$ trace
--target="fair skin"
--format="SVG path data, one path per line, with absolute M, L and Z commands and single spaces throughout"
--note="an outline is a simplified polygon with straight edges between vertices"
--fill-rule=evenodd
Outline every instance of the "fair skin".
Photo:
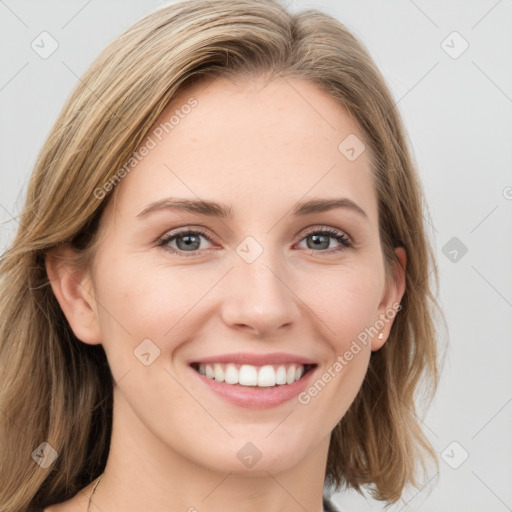
M 330 434 L 355 398 L 367 370 L 370 354 L 384 345 L 392 325 L 391 320 L 354 357 L 308 404 L 299 403 L 296 397 L 272 408 L 256 409 L 230 403 L 206 387 L 188 363 L 196 358 L 241 352 L 260 354 L 286 352 L 316 361 L 311 384 L 321 377 L 358 335 L 402 299 L 406 256 L 402 248 L 395 250 L 402 266 L 395 265 L 395 277 L 386 283 L 378 229 L 377 198 L 371 173 L 368 149 L 351 162 L 337 149 L 340 142 L 352 133 L 365 140 L 357 124 L 331 96 L 304 79 L 279 79 L 267 83 L 263 79 L 240 87 L 221 80 L 196 85 L 180 94 L 164 111 L 155 128 L 192 96 L 199 102 L 117 186 L 115 204 L 110 200 L 100 222 L 100 244 L 90 269 L 77 269 L 49 257 L 47 267 L 53 290 L 76 336 L 86 344 L 103 344 L 114 379 L 114 419 L 111 447 L 104 476 L 94 496 L 90 511 L 193 511 L 224 512 L 228 508 L 243 512 L 322 511 L 322 495 Z M 233 209 L 232 218 L 165 209 L 138 216 L 150 203 L 170 197 L 183 199 L 216 201 Z M 298 202 L 343 197 L 355 202 L 366 215 L 347 207 L 297 216 L 292 211 Z M 158 240 L 176 228 L 192 231 L 200 227 L 209 240 L 196 233 L 197 244 L 188 250 L 181 237 L 159 247 Z M 85 512 L 91 485 L 70 500 L 47 508 L 47 512 Z M 146 367 L 133 352 L 145 338 L 160 348 L 160 356 Z M 236 249 L 250 235 L 263 250 L 257 259 L 249 264 Z M 245 467 L 236 453 L 250 441 L 263 455 L 253 467 Z M 321 232 L 324 227 L 346 235 L 356 245 L 346 248 L 329 234 L 318 247 L 310 234 Z

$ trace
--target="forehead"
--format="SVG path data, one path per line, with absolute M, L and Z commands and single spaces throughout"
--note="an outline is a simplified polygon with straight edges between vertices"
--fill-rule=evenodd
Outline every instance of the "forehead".
M 272 205 L 293 206 L 298 200 L 310 197 L 348 197 L 363 205 L 369 216 L 374 219 L 377 213 L 368 145 L 356 159 L 347 157 L 346 145 L 353 146 L 358 153 L 363 149 L 364 137 L 357 123 L 334 98 L 315 84 L 298 78 L 278 78 L 268 82 L 262 79 L 239 84 L 217 79 L 198 83 L 181 92 L 164 110 L 137 151 L 145 154 L 118 186 L 116 208 L 130 215 L 138 213 L 149 203 L 167 196 L 218 200 L 233 205 L 235 213 L 245 214 L 242 210 L 268 208 Z M 143 145 L 151 149 L 142 152 Z

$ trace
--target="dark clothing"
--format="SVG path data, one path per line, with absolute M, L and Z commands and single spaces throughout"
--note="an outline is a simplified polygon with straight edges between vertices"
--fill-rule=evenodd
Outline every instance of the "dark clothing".
M 334 506 L 329 499 L 324 496 L 323 499 L 323 507 L 325 512 L 338 512 L 338 511 Z

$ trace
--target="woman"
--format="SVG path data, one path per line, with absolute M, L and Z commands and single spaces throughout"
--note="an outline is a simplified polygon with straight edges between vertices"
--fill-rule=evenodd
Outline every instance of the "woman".
M 349 486 L 389 503 L 396 502 L 407 484 L 417 485 L 417 470 L 436 456 L 418 423 L 414 400 L 421 381 L 433 392 L 437 383 L 435 315 L 437 307 L 428 277 L 435 269 L 422 215 L 424 201 L 400 119 L 387 86 L 365 49 L 339 22 L 316 10 L 292 15 L 274 1 L 191 0 L 167 7 L 146 16 L 108 46 L 82 78 L 55 124 L 35 166 L 17 236 L 1 261 L 1 419 L 0 508 L 6 511 L 225 510 L 227 504 L 238 510 L 334 510 L 324 492 Z

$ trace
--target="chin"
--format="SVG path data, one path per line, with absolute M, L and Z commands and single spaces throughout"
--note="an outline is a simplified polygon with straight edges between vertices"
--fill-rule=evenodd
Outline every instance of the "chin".
M 203 447 L 203 452 L 195 462 L 215 472 L 226 473 L 231 473 L 256 477 L 261 476 L 268 477 L 268 473 L 273 474 L 283 472 L 299 464 L 307 455 L 305 440 L 298 438 L 295 443 L 289 436 L 278 436 L 274 439 L 270 439 L 275 434 L 270 434 L 269 438 L 265 439 L 269 432 L 266 428 L 265 433 L 259 436 L 259 440 L 245 436 L 241 438 L 236 437 L 217 444 L 218 448 L 213 448 L 214 442 Z M 281 442 L 282 437 L 288 437 L 288 443 Z

